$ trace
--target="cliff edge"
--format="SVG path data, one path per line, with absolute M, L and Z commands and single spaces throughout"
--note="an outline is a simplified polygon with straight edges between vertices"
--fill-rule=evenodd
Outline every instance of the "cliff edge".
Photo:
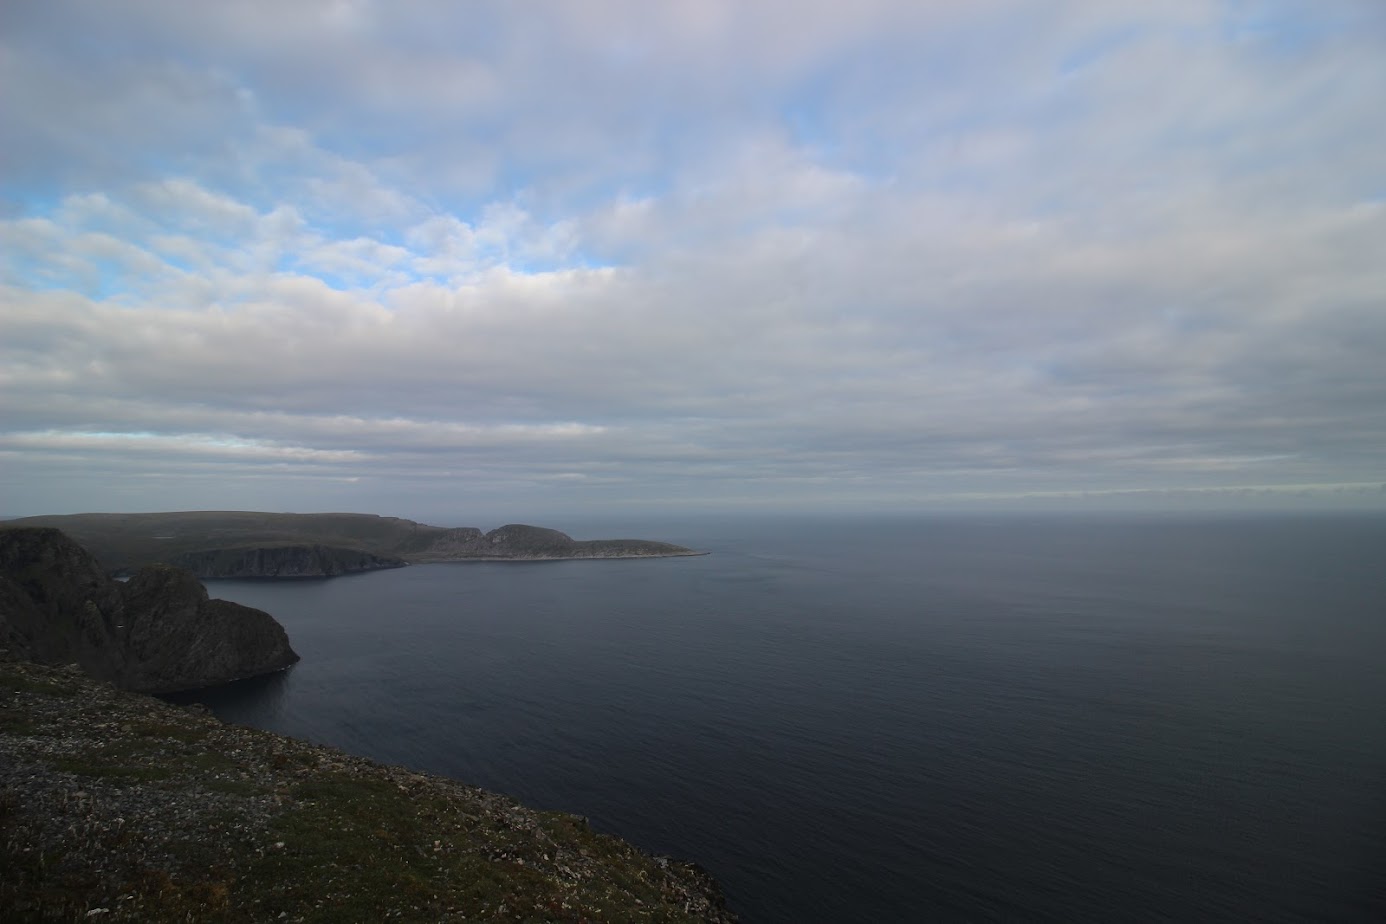
M 439 562 L 473 560 L 522 560 L 527 561 L 614 558 L 675 557 L 701 554 L 684 547 L 659 541 L 627 539 L 593 540 L 577 540 L 558 530 L 522 524 L 509 524 L 484 533 L 474 528 L 455 528 L 429 537 L 427 542 L 410 551 L 407 557 L 414 562 Z
M 576 540 L 557 530 L 514 523 L 486 532 L 470 527 L 439 527 L 399 518 L 349 513 L 298 514 L 239 511 L 186 511 L 180 512 L 115 514 L 71 514 L 27 517 L 0 523 L 0 528 L 47 527 L 60 529 L 90 551 L 109 574 L 126 574 L 153 562 L 181 565 L 204 577 L 322 577 L 414 563 L 478 560 L 524 560 L 639 558 L 690 556 L 703 554 L 672 543 L 637 539 Z
M 0 918 L 7 921 L 199 922 L 492 921 L 575 922 L 734 922 L 713 879 L 696 866 L 644 854 L 614 837 L 595 833 L 581 817 L 527 809 L 508 798 L 443 778 L 392 767 L 268 732 L 224 724 L 208 715 L 118 690 L 68 669 L 5 661 L 0 653 Z
M 146 565 L 125 584 L 108 578 L 88 551 L 54 528 L 10 528 L 0 530 L 0 644 L 18 656 L 45 664 L 75 663 L 92 676 L 132 691 L 165 692 L 208 686 L 279 670 L 299 661 L 282 626 L 266 612 L 226 601 L 209 599 L 205 589 L 190 572 L 166 565 Z
M 404 567 L 407 563 L 399 558 L 374 555 L 368 552 L 314 544 L 310 545 L 286 545 L 263 547 L 243 547 L 208 549 L 177 554 L 171 558 L 170 564 L 186 569 L 199 578 L 208 579 L 243 578 L 316 578 L 392 568 Z

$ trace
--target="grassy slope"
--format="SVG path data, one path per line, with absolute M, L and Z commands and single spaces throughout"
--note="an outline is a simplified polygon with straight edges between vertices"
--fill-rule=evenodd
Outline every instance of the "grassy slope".
M 0 909 L 4 921 L 142 921 L 496 921 L 729 922 L 713 884 L 695 867 L 647 856 L 614 838 L 595 833 L 577 816 L 530 810 L 508 799 L 445 779 L 383 765 L 270 733 L 238 727 L 91 681 L 72 670 L 0 662 Z
M 407 557 L 407 551 L 421 547 L 446 530 L 401 519 L 362 514 L 298 514 L 231 511 L 194 511 L 190 512 L 136 514 L 81 514 L 30 517 L 9 521 L 5 525 L 54 527 L 64 531 L 96 556 L 109 572 L 128 570 L 153 561 L 164 561 L 181 553 L 211 549 L 255 546 L 316 545 L 360 549 L 377 555 Z
M 453 561 L 487 556 L 485 549 L 459 550 L 459 531 L 397 518 L 351 513 L 301 514 L 230 511 L 181 512 L 132 514 L 83 514 L 28 517 L 0 523 L 0 528 L 7 526 L 46 526 L 60 529 L 93 553 L 109 573 L 128 572 L 150 562 L 167 562 L 182 553 L 220 549 L 298 545 L 317 545 L 366 551 L 376 555 L 414 561 Z M 596 540 L 574 541 L 550 529 L 511 526 L 500 529 L 513 539 L 506 550 L 496 552 L 497 558 L 552 557 L 609 557 L 696 554 L 677 546 L 642 540 Z

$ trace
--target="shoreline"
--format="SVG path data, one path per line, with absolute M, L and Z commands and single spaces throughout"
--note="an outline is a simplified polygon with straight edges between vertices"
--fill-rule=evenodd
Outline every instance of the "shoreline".
M 202 708 L 179 707 L 154 696 L 124 692 L 88 677 L 74 666 L 52 667 L 8 659 L 0 648 L 0 869 L 0 909 L 26 919 L 155 922 L 195 920 L 393 920 L 426 922 L 503 919 L 736 923 L 715 880 L 698 865 L 647 853 L 613 836 L 594 831 L 580 815 L 532 809 L 508 797 L 448 778 L 388 764 L 268 731 L 224 723 Z
M 613 560 L 657 559 L 684 557 L 700 557 L 712 554 L 708 551 L 685 551 L 648 554 L 644 553 L 605 555 L 529 556 L 469 556 L 450 558 L 435 558 L 406 560 L 406 565 L 429 564 L 459 564 L 473 562 L 515 562 L 520 563 L 554 561 L 590 561 Z M 368 569 L 372 570 L 388 570 L 386 569 Z
M 502 563 L 525 564 L 572 561 L 588 561 L 654 559 L 707 556 L 713 554 L 707 550 L 650 554 L 547 556 L 474 556 L 404 560 L 402 564 L 341 571 L 333 574 L 243 574 L 209 575 L 194 572 L 199 581 L 224 581 L 237 580 L 273 582 L 289 582 L 322 580 L 394 570 L 421 565 L 487 563 Z M 115 578 L 119 580 L 129 576 L 116 573 Z

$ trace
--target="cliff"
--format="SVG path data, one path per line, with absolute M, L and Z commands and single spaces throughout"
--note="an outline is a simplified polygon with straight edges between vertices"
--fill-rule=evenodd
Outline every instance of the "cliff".
M 686 548 L 672 544 L 647 540 L 616 539 L 612 540 L 576 540 L 557 530 L 520 524 L 510 524 L 485 533 L 473 528 L 452 529 L 433 537 L 411 554 L 411 560 L 419 562 L 461 561 L 470 559 L 489 560 L 555 560 L 609 558 L 671 557 L 699 554 Z
M 6 662 L 0 655 L 0 919 L 73 922 L 405 921 L 682 922 L 734 923 L 712 878 L 693 865 L 647 855 L 612 837 L 596 833 L 579 817 L 528 809 L 500 795 L 262 731 L 223 724 L 208 715 L 114 689 L 70 669 Z
M 0 530 L 0 644 L 21 657 L 48 664 L 76 663 L 90 675 L 134 691 L 163 692 L 207 686 L 282 669 L 298 660 L 281 625 L 265 612 L 225 601 L 209 599 L 206 590 L 189 572 L 165 565 L 147 565 L 125 583 L 110 580 L 88 552 L 56 529 L 12 528 Z
M 193 511 L 187 512 L 128 514 L 82 514 L 28 517 L 0 524 L 0 529 L 41 526 L 61 529 L 93 553 L 109 574 L 124 574 L 153 562 L 181 564 L 206 577 L 318 576 L 314 570 L 321 567 L 324 576 L 403 563 L 479 560 L 532 560 L 628 558 L 688 556 L 701 554 L 676 544 L 638 539 L 576 540 L 556 530 L 513 523 L 487 532 L 472 527 L 444 528 L 404 519 L 363 514 L 290 514 L 232 511 Z
M 170 563 L 205 579 L 232 578 L 301 578 L 324 577 L 406 566 L 406 562 L 399 558 L 377 556 L 365 551 L 318 545 L 285 545 L 281 546 L 210 549 L 172 555 Z

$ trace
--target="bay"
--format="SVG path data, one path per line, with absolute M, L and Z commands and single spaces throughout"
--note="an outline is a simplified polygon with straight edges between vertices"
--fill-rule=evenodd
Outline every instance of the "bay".
M 208 581 L 211 594 L 266 609 L 283 622 L 304 661 L 286 673 L 198 694 L 221 716 L 502 791 L 536 807 L 574 812 L 646 849 L 696 861 L 713 872 L 746 922 L 986 920 L 1127 921 L 1183 920 L 1366 921 L 1386 918 L 1386 517 L 1268 515 L 1235 517 L 758 517 L 554 524 L 578 536 L 640 535 L 708 550 L 707 557 L 650 560 L 439 564 L 309 582 Z

